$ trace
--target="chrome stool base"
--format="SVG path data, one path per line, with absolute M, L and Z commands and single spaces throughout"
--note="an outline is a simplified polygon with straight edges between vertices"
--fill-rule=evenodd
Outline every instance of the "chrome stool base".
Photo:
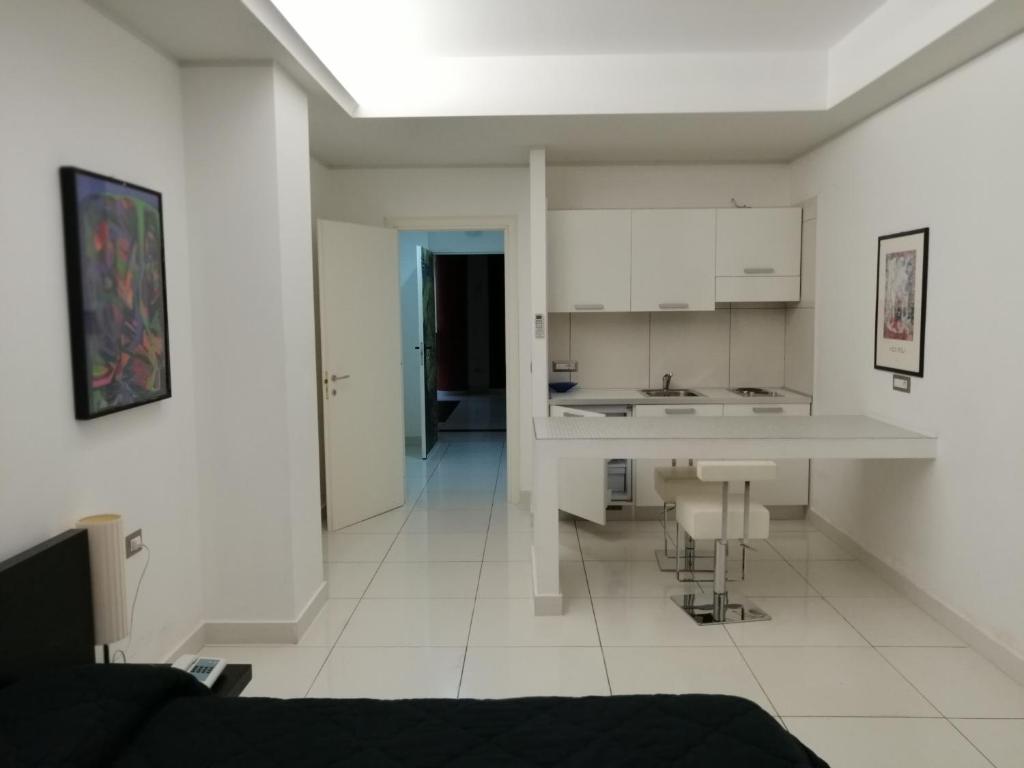
M 730 597 L 726 594 L 719 595 L 703 595 L 687 594 L 673 596 L 671 599 L 700 626 L 720 625 L 770 620 L 770 616 L 750 600 L 737 596 Z M 716 597 L 725 599 L 716 604 Z M 706 602 L 710 598 L 710 603 Z

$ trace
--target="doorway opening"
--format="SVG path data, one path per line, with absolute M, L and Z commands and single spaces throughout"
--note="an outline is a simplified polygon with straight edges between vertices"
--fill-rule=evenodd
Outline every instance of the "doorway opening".
M 434 464 L 421 458 L 499 450 L 501 469 L 496 486 L 507 499 L 518 500 L 522 418 L 519 397 L 522 376 L 517 343 L 516 260 L 506 256 L 517 252 L 515 218 L 494 217 L 474 220 L 426 219 L 386 222 L 384 227 L 325 220 L 317 220 L 317 280 L 319 317 L 322 448 L 322 495 L 327 529 L 334 532 L 405 505 L 413 489 Z M 435 266 L 431 243 L 444 255 L 484 256 L 501 254 L 504 271 L 500 281 L 487 270 L 487 285 L 503 283 L 502 302 L 487 302 L 487 318 L 503 314 L 498 349 L 504 349 L 506 432 L 446 433 L 442 451 L 431 451 L 440 431 L 436 378 L 437 326 Z M 447 400 L 484 395 L 468 385 Z M 409 410 L 410 438 L 418 435 L 420 446 L 406 446 L 406 411 Z M 446 406 L 448 422 L 459 412 L 462 402 Z M 492 380 L 488 378 L 486 396 L 494 401 Z M 419 242 L 414 238 L 398 236 L 405 232 L 420 232 Z M 469 444 L 453 449 L 459 440 Z M 466 327 L 467 319 L 453 327 Z M 492 337 L 488 319 L 488 345 Z
M 399 232 L 399 250 L 405 435 L 408 455 L 427 459 L 441 435 L 458 432 L 505 432 L 507 427 L 506 391 L 505 230 L 440 230 Z

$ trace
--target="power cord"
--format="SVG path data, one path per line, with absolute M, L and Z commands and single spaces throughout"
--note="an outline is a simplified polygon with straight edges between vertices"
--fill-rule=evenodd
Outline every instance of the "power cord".
M 128 642 L 124 649 L 115 651 L 112 660 L 116 660 L 119 653 L 123 663 L 127 663 L 127 652 L 131 646 L 135 611 L 137 602 L 143 581 L 150 563 L 151 555 L 151 551 L 147 545 L 143 544 L 142 548 L 146 553 L 146 559 L 141 572 L 132 601 L 129 620 L 129 625 Z

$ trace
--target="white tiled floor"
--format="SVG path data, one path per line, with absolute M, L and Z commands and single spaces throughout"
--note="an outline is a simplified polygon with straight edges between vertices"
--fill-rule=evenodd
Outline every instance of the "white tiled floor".
M 829 538 L 801 521 L 778 521 L 747 564 L 747 579 L 731 588 L 750 596 L 772 615 L 772 622 L 699 628 L 667 599 L 688 589 L 654 566 L 653 551 L 663 543 L 657 523 L 561 524 L 561 573 L 567 613 L 560 617 L 533 617 L 530 512 L 506 503 L 503 433 L 446 433 L 427 461 L 411 458 L 407 462 L 408 505 L 324 537 L 324 553 L 330 600 L 297 646 L 210 646 L 207 653 L 254 664 L 254 679 L 246 695 L 392 698 L 709 692 L 744 696 L 771 712 L 835 768 L 956 768 L 1024 767 L 1024 689 L 978 655 Z

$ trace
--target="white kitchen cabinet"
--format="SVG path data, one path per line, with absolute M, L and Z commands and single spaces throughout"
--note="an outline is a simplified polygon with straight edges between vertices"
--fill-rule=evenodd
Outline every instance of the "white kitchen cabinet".
M 662 507 L 663 501 L 655 490 L 654 473 L 656 468 L 672 465 L 670 460 L 647 459 L 638 459 L 633 462 L 634 470 L 634 499 L 636 507 Z M 715 404 L 688 404 L 684 401 L 676 405 L 635 405 L 633 411 L 634 417 L 673 417 L 677 418 L 711 416 L 722 416 L 724 406 Z M 676 463 L 689 462 L 686 458 L 680 457 Z
M 716 260 L 715 255 L 715 210 L 695 209 L 666 210 L 632 210 L 631 215 L 631 310 L 635 312 L 680 311 L 712 311 L 715 307 Z
M 560 460 L 558 476 L 558 509 L 573 515 L 602 525 L 606 524 L 606 509 L 610 501 L 610 496 L 607 477 L 607 462 L 603 459 L 587 459 L 569 458 Z M 550 417 L 604 417 L 604 412 L 552 405 L 550 409 Z
M 798 506 L 808 504 L 809 498 L 808 489 L 809 461 L 805 459 L 776 459 L 777 471 L 776 480 L 769 482 L 755 482 L 751 484 L 751 497 L 754 501 L 771 506 Z M 805 416 L 810 414 L 810 406 L 806 404 L 752 404 L 730 404 L 724 406 L 724 416 L 785 416 L 790 415 Z M 743 489 L 741 484 L 736 484 L 730 491 L 736 493 L 742 493 Z
M 630 310 L 630 210 L 581 210 L 577 211 L 552 211 L 548 213 L 548 311 L 553 312 L 585 312 L 590 311 L 623 312 Z
M 800 268 L 802 213 L 800 208 L 735 208 L 718 210 L 716 220 L 716 301 L 721 302 L 798 301 L 800 297 Z

